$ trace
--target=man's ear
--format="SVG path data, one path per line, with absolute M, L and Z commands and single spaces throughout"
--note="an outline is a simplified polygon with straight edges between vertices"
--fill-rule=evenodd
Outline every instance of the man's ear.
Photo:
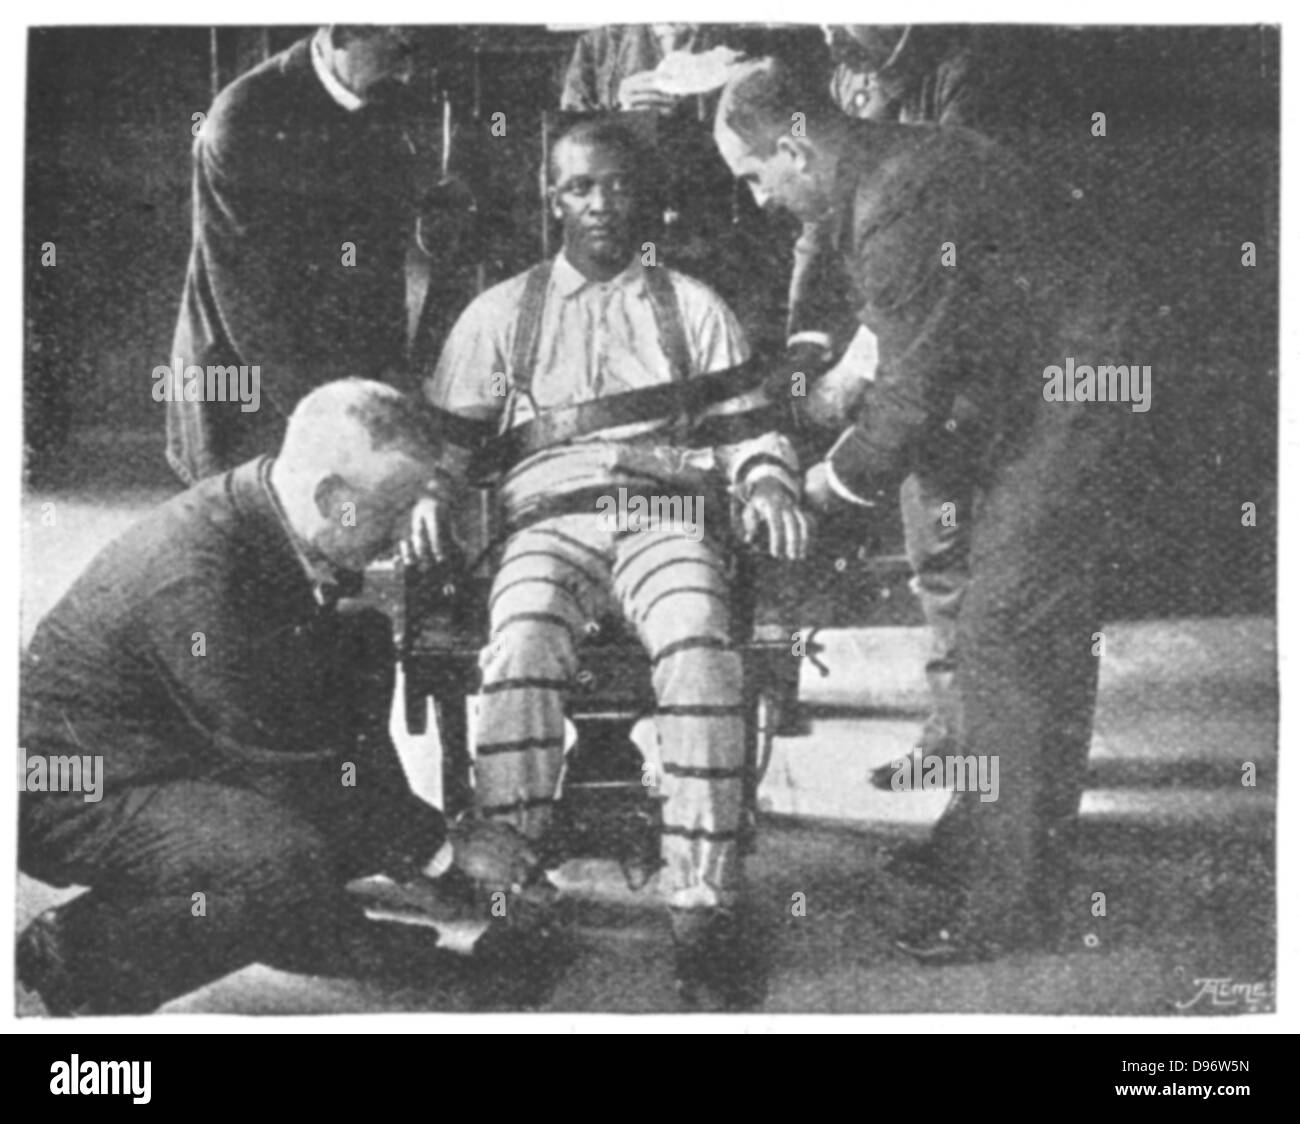
M 815 156 L 813 148 L 804 137 L 781 136 L 776 141 L 776 150 L 790 159 L 796 171 L 802 174 L 806 174 Z
M 318 513 L 323 520 L 334 522 L 338 521 L 342 513 L 342 505 L 351 493 L 345 480 L 337 474 L 331 474 L 318 481 L 313 492 L 313 499 Z
M 547 203 L 553 216 L 557 219 L 562 219 L 563 215 L 558 203 L 558 192 L 556 186 L 552 184 L 547 187 L 546 192 Z

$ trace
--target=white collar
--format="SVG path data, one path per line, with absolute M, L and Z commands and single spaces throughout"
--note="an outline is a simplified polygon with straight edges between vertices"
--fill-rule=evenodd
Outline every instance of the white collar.
M 626 268 L 607 281 L 601 282 L 586 277 L 568 259 L 562 249 L 555 259 L 553 271 L 553 284 L 560 295 L 565 298 L 573 296 L 589 285 L 609 285 L 626 286 L 643 283 L 643 268 L 638 258 L 634 256 Z
M 335 102 L 350 113 L 364 106 L 364 100 L 340 81 L 333 71 L 325 53 L 328 30 L 322 27 L 314 36 L 311 43 L 311 61 L 317 77 Z

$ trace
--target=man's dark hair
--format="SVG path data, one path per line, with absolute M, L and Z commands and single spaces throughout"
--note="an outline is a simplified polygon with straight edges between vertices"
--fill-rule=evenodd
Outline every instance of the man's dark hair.
M 775 151 L 778 138 L 791 136 L 796 113 L 802 113 L 807 136 L 812 136 L 817 125 L 837 120 L 838 112 L 826 88 L 813 83 L 800 71 L 781 59 L 769 57 L 745 67 L 725 88 L 718 109 L 719 119 L 759 157 L 767 158 Z
M 654 166 L 650 159 L 648 148 L 634 129 L 614 115 L 603 114 L 597 117 L 585 118 L 563 131 L 551 146 L 548 171 L 548 181 L 553 187 L 558 179 L 557 154 L 564 144 L 574 144 L 615 150 L 622 156 L 629 170 L 637 175 L 640 186 L 646 186 L 645 180 Z
M 332 44 L 336 48 L 341 48 L 354 41 L 380 37 L 409 30 L 399 25 L 353 24 L 333 24 L 328 26 Z

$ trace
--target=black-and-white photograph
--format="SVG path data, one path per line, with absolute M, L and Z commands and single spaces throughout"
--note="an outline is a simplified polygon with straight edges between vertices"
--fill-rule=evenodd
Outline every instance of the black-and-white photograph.
M 1277 1012 L 1280 30 L 1276 25 L 635 23 L 483 23 L 455 4 L 430 14 L 446 23 L 27 27 L 23 171 L 21 520 L 17 708 L 15 1011 L 19 1021 L 107 1015 L 589 1014 L 888 1015 L 1152 1016 L 1175 1022 Z

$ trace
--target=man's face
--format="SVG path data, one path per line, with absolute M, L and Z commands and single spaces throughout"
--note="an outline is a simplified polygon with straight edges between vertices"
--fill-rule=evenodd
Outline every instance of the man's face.
M 400 96 L 401 89 L 409 85 L 415 75 L 416 45 L 414 32 L 407 27 L 379 27 L 350 38 L 340 46 L 342 77 L 350 89 L 368 101 L 381 101 Z
M 780 140 L 772 153 L 765 158 L 755 153 L 745 141 L 719 120 L 715 128 L 715 139 L 722 157 L 736 177 L 747 184 L 760 208 L 782 207 L 804 221 L 816 220 L 824 213 L 829 202 L 817 177 L 812 170 L 810 162 L 813 155 L 807 142 L 798 143 L 792 138 Z
M 580 268 L 588 262 L 605 271 L 625 266 L 635 247 L 634 219 L 638 203 L 634 174 L 623 154 L 615 148 L 578 142 L 562 142 L 555 155 L 555 183 L 551 191 L 554 210 L 562 222 L 565 251 L 571 262 Z
M 395 552 L 399 543 L 409 532 L 411 511 L 437 470 L 434 465 L 417 461 L 397 451 L 376 459 L 373 478 L 357 485 L 334 476 L 322 482 L 317 491 L 317 510 L 320 517 L 311 540 L 313 547 L 334 565 L 345 569 L 359 571 L 371 562 Z

